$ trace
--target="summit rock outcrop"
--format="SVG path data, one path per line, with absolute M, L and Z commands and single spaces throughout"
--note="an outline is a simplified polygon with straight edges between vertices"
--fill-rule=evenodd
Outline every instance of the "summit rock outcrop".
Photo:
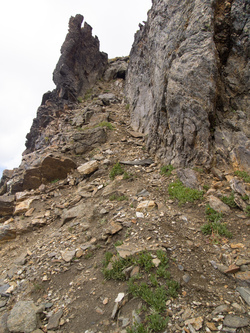
M 108 61 L 108 57 L 106 53 L 99 51 L 99 41 L 97 37 L 92 37 L 92 27 L 85 22 L 84 27 L 80 28 L 83 21 L 83 16 L 79 14 L 74 17 L 71 17 L 69 23 L 69 30 L 65 40 L 61 48 L 61 56 L 57 64 L 53 74 L 53 80 L 56 85 L 56 90 L 59 97 L 69 100 L 75 101 L 78 96 L 84 96 L 87 90 L 91 88 L 94 84 L 102 75 L 107 67 Z
M 99 41 L 97 36 L 92 37 L 92 27 L 85 22 L 82 28 L 83 16 L 78 13 L 75 17 L 71 17 L 69 21 L 69 30 L 61 49 L 61 55 L 53 73 L 53 80 L 56 85 L 56 89 L 49 91 L 43 95 L 41 106 L 38 109 L 37 116 L 33 121 L 32 127 L 26 137 L 26 154 L 39 149 L 39 145 L 37 144 L 37 140 L 48 124 L 56 118 L 60 117 L 66 108 L 70 107 L 69 104 L 77 101 L 77 98 L 83 98 L 86 92 L 91 89 L 97 80 L 101 78 L 108 65 L 108 54 L 99 51 Z
M 131 111 L 131 123 L 133 128 L 148 135 L 147 147 L 162 162 L 179 166 L 187 166 L 199 164 L 209 168 L 213 165 L 220 165 L 249 170 L 250 160 L 249 121 L 250 117 L 249 106 L 249 13 L 250 9 L 248 1 L 231 0 L 227 1 L 216 0 L 188 1 L 154 0 L 146 22 L 135 35 L 135 40 L 130 55 L 130 59 L 127 77 L 126 92 Z

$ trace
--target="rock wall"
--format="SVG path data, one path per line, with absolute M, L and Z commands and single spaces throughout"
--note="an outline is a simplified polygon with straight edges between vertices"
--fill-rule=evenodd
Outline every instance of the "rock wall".
M 65 40 L 61 48 L 61 56 L 57 64 L 53 74 L 53 80 L 57 87 L 56 89 L 59 97 L 66 99 L 72 100 L 74 101 L 79 95 L 83 97 L 87 90 L 93 86 L 97 79 L 99 79 L 103 74 L 108 64 L 108 58 L 107 54 L 99 51 L 99 41 L 97 37 L 92 37 L 92 28 L 85 21 L 84 28 L 80 28 L 83 21 L 83 16 L 79 14 L 74 17 L 71 17 L 69 21 L 69 30 Z
M 249 94 L 247 87 L 249 80 L 249 5 L 247 0 L 214 1 L 210 0 L 154 0 L 146 22 L 135 35 L 135 40 L 131 51 L 126 86 L 126 93 L 131 110 L 131 124 L 134 129 L 148 134 L 147 146 L 163 163 L 183 166 L 199 164 L 209 168 L 214 164 L 221 164 L 226 165 L 230 163 L 249 170 L 250 161 L 249 150 Z
M 92 37 L 92 28 L 85 22 L 84 26 L 82 29 L 83 16 L 79 14 L 74 17 L 71 17 L 69 21 L 69 30 L 61 49 L 61 55 L 53 73 L 53 80 L 56 85 L 56 89 L 51 92 L 49 91 L 43 95 L 41 106 L 38 109 L 37 116 L 33 121 L 32 127 L 26 137 L 26 154 L 40 148 L 38 141 L 41 134 L 48 124 L 55 119 L 61 117 L 66 108 L 70 107 L 69 103 L 76 102 L 77 97 L 84 97 L 85 94 L 104 73 L 108 66 L 108 54 L 99 51 L 99 41 L 97 37 Z

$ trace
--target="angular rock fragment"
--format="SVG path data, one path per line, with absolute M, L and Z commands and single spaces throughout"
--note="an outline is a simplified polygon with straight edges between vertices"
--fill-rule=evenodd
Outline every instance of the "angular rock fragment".
M 246 287 L 243 287 L 239 286 L 235 289 L 239 292 L 241 296 L 250 307 L 250 288 Z
M 88 175 L 92 173 L 98 169 L 98 162 L 95 160 L 91 160 L 93 161 L 90 161 L 78 167 L 77 169 L 79 173 L 84 175 Z
M 215 196 L 211 195 L 210 197 L 209 195 L 209 205 L 216 211 L 220 213 L 227 214 L 229 214 L 231 210 L 230 210 L 229 206 L 228 206 Z
M 7 322 L 8 329 L 12 332 L 25 332 L 29 333 L 33 331 L 39 327 L 39 323 L 38 312 L 39 310 L 32 301 L 20 301 L 16 303 L 11 311 L 9 316 Z
M 12 215 L 14 208 L 15 196 L 11 195 L 9 196 L 0 196 L 0 216 L 5 216 Z
M 198 189 L 199 187 L 199 186 L 195 171 L 191 169 L 187 168 L 185 169 L 181 169 L 177 170 L 177 174 L 180 180 L 186 187 L 194 189 Z
M 224 320 L 222 324 L 228 327 L 237 328 L 245 327 L 249 325 L 250 323 L 249 319 L 245 317 L 246 318 L 243 318 L 238 316 L 232 315 L 227 315 Z
M 10 239 L 15 239 L 16 237 L 16 228 L 14 226 L 6 225 L 2 225 L 4 226 L 0 226 L 0 242 L 5 241 L 12 240 Z
M 141 212 L 145 210 L 147 211 L 151 211 L 153 209 L 157 207 L 157 205 L 154 201 L 150 200 L 145 200 L 147 201 L 143 201 L 139 203 L 136 209 L 137 212 Z

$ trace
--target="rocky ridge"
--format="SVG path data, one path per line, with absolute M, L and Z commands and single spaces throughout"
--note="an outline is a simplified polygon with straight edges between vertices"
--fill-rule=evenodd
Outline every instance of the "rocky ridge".
M 94 332 L 126 332 L 129 327 L 147 322 L 145 304 L 140 297 L 133 297 L 126 281 L 104 279 L 103 264 L 108 252 L 112 253 L 113 259 L 139 255 L 146 250 L 152 255 L 152 263 L 155 268 L 160 265 L 156 251 L 160 249 L 167 256 L 170 275 L 179 283 L 178 296 L 167 298 L 162 316 L 169 318 L 166 328 L 158 331 L 177 332 L 249 332 L 250 317 L 249 194 L 249 179 L 226 168 L 171 168 L 165 165 L 167 172 L 163 172 L 163 164 L 147 148 L 147 136 L 133 130 L 130 125 L 130 108 L 124 95 L 125 77 L 128 61 L 127 57 L 109 61 L 109 65 L 101 78 L 77 101 L 47 95 L 43 108 L 44 114 L 49 115 L 49 121 L 37 122 L 31 133 L 33 143 L 24 154 L 21 166 L 13 171 L 5 171 L 1 182 L 0 213 L 0 332 L 31 332 L 35 333 L 50 332 Z M 207 204 L 219 214 L 223 214 L 223 220 L 232 234 L 232 238 L 221 236 L 214 232 L 210 235 L 203 235 L 200 228 L 207 222 L 206 211 Z M 193 203 L 185 199 L 182 204 L 172 196 L 170 191 L 178 179 L 190 189 L 203 190 L 202 196 Z M 127 280 L 139 273 L 143 275 L 143 268 L 134 264 L 124 271 Z M 120 173 L 114 173 L 119 162 Z M 153 280 L 149 279 L 146 283 L 152 287 Z M 222 200 L 225 196 L 229 198 L 227 204 Z
M 70 138 L 66 143 L 55 136 L 50 142 L 43 142 L 43 148 L 35 154 L 42 157 L 49 150 L 51 154 L 60 151 L 64 157 L 73 161 L 77 167 L 72 169 L 64 179 L 45 183 L 36 188 L 23 191 L 7 197 L 10 202 L 5 203 L 2 196 L 0 207 L 2 218 L 0 233 L 1 245 L 0 284 L 1 298 L 0 303 L 1 309 L 0 332 L 123 332 L 133 323 L 133 315 L 142 305 L 140 300 L 129 296 L 126 282 L 105 281 L 102 272 L 102 264 L 107 250 L 124 256 L 146 248 L 152 250 L 162 247 L 169 257 L 171 274 L 181 285 L 178 297 L 169 299 L 166 305 L 166 315 L 170 316 L 167 332 L 248 332 L 249 322 L 249 276 L 250 272 L 249 241 L 249 219 L 240 208 L 227 208 L 226 222 L 233 235 L 232 239 L 207 237 L 201 233 L 200 228 L 205 221 L 205 207 L 208 201 L 212 207 L 214 201 L 224 209 L 220 198 L 225 194 L 229 195 L 232 189 L 249 193 L 249 184 L 243 182 L 232 174 L 220 172 L 216 168 L 209 174 L 205 170 L 177 169 L 168 177 L 160 174 L 161 165 L 154 162 L 145 150 L 145 138 L 139 133 L 133 132 L 129 125 L 129 112 L 125 102 L 123 93 L 124 79 L 99 81 L 94 87 L 89 98 L 67 111 L 67 121 L 64 116 L 48 125 L 45 131 L 54 132 L 59 124 L 64 130 L 60 132 Z M 187 185 L 196 187 L 209 186 L 205 199 L 197 205 L 189 203 L 179 206 L 177 202 L 169 197 L 168 186 L 178 175 Z M 77 150 L 79 140 L 91 133 L 95 136 L 95 129 L 103 130 L 106 138 L 82 153 Z M 119 160 L 129 177 L 124 179 L 123 175 L 110 179 L 110 171 Z M 116 297 L 121 293 L 128 296 L 120 304 L 118 313 L 113 314 Z M 125 201 L 111 200 L 113 194 L 118 198 L 125 195 Z M 108 122 L 112 127 L 103 127 L 103 121 Z M 19 311 L 28 315 L 20 318 Z M 86 112 L 91 113 L 86 122 Z M 139 318 L 144 316 L 142 311 Z

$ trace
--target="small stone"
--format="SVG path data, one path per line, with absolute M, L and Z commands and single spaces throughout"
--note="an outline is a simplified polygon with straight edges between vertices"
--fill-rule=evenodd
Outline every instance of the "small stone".
M 61 254 L 64 261 L 69 262 L 74 258 L 76 251 L 77 250 L 64 250 L 66 251 L 61 251 Z
M 141 319 L 136 310 L 133 310 L 132 313 L 132 324 L 134 325 L 139 324 L 141 323 Z
M 58 310 L 55 314 L 54 312 L 51 317 L 49 319 L 47 327 L 48 330 L 56 329 L 59 325 L 60 320 L 63 314 L 63 310 L 62 309 Z
M 144 214 L 141 212 L 136 212 L 136 217 L 139 218 L 144 218 Z
M 81 258 L 83 256 L 84 252 L 82 249 L 78 249 L 78 251 L 77 249 L 75 255 L 77 259 Z
M 217 328 L 214 323 L 210 322 L 207 322 L 206 325 L 211 331 L 217 331 Z
M 104 309 L 103 311 L 100 307 L 96 307 L 95 310 L 97 313 L 103 315 L 104 313 Z
M 228 315 L 224 318 L 223 325 L 225 326 L 235 328 L 239 328 L 248 326 L 250 323 L 249 319 L 245 317 L 246 318 L 233 315 Z
M 30 206 L 34 199 L 35 198 L 30 198 L 32 199 L 26 199 L 25 201 L 21 202 L 20 203 L 16 205 L 14 212 L 14 215 L 22 214 L 26 212 L 30 209 Z
M 92 173 L 98 169 L 98 162 L 95 160 L 91 160 L 93 161 L 90 161 L 78 167 L 77 169 L 79 173 L 84 175 L 88 175 Z
M 120 223 L 112 221 L 109 226 L 107 230 L 105 231 L 109 234 L 113 235 L 117 233 L 124 228 L 122 226 Z
M 236 279 L 246 283 L 250 284 L 250 271 L 246 271 L 244 272 L 240 272 L 236 273 L 235 278 L 236 276 Z
M 117 313 L 119 309 L 119 303 L 115 303 L 115 305 L 112 311 L 111 318 L 111 319 L 115 319 Z
M 150 200 L 148 200 L 140 202 L 136 209 L 136 212 L 142 212 L 143 210 L 150 211 L 156 207 L 157 207 L 156 203 L 154 201 Z
M 133 266 L 132 272 L 131 270 L 130 277 L 132 277 L 138 275 L 140 271 L 140 267 L 139 266 L 135 266 L 134 268 Z
M 196 317 L 198 318 L 193 318 L 185 321 L 185 325 L 188 326 L 186 325 L 191 324 L 196 330 L 200 330 L 202 328 L 203 322 L 203 318 L 201 317 Z
M 105 299 L 104 297 L 103 303 L 104 305 L 108 304 L 109 299 L 106 297 Z
M 233 244 L 234 243 L 230 244 L 231 248 L 234 249 L 244 248 L 245 247 L 244 244 L 241 243 Z
M 186 274 L 182 277 L 182 278 L 185 283 L 188 283 L 189 282 L 191 278 L 190 275 Z
M 230 265 L 228 269 L 225 271 L 223 272 L 226 274 L 234 274 L 240 270 L 240 267 L 235 265 L 236 264 L 231 264 L 233 265 Z
M 225 304 L 221 305 L 215 308 L 212 313 L 212 316 L 214 316 L 221 313 L 225 313 L 229 312 L 229 308 L 228 305 L 223 305 Z
M 245 311 L 242 306 L 235 302 L 232 304 L 232 306 L 233 308 L 237 310 L 235 311 L 238 311 L 244 313 L 245 313 Z
M 0 300 L 0 308 L 4 307 L 7 303 L 7 300 L 2 300 L 4 301 Z
M 193 312 L 190 308 L 186 308 L 183 314 L 182 315 L 182 320 L 184 321 L 188 319 L 193 316 Z
M 119 293 L 116 299 L 115 300 L 116 303 L 118 303 L 122 301 L 125 295 L 124 293 Z
M 241 296 L 250 307 L 250 288 L 246 287 L 237 287 L 236 289 L 240 294 Z
M 232 210 L 228 206 L 215 196 L 211 195 L 209 198 L 209 205 L 216 211 L 220 213 L 226 214 L 226 215 L 230 213 L 231 211 Z
M 250 259 L 239 259 L 236 261 L 236 265 L 239 266 L 246 265 L 250 264 Z
M 157 258 L 156 258 L 152 260 L 152 262 L 156 268 L 157 267 L 160 265 L 161 261 Z

